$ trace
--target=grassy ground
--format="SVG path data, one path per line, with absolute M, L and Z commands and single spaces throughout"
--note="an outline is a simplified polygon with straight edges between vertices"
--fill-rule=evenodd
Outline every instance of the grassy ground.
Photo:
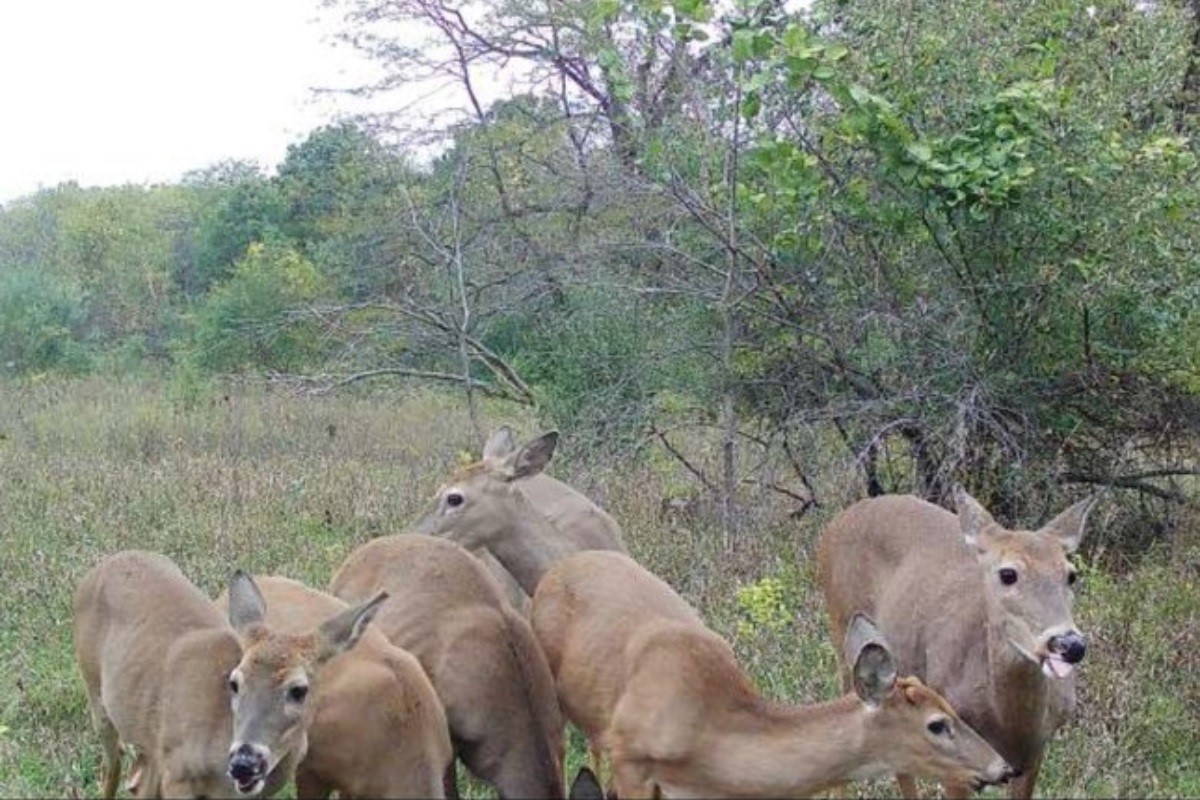
M 0 609 L 0 796 L 84 796 L 96 793 L 99 756 L 70 647 L 70 598 L 77 579 L 104 554 L 133 546 L 168 554 L 203 589 L 215 595 L 234 567 L 297 577 L 321 588 L 350 549 L 373 536 L 400 530 L 421 511 L 454 461 L 482 444 L 460 404 L 437 395 L 292 398 L 257 390 L 211 391 L 193 386 L 83 381 L 0 387 Z M 1200 796 L 1199 558 L 1187 551 L 1152 557 L 1118 576 L 1089 568 L 1077 599 L 1077 620 L 1092 640 L 1087 664 L 1081 672 L 1081 714 L 1052 747 L 1039 794 L 1046 796 Z M 669 523 L 660 520 L 660 502 L 677 479 L 652 463 L 599 467 L 572 449 L 569 435 L 553 471 L 601 499 L 623 525 L 635 556 L 678 588 L 738 650 L 766 693 L 779 699 L 818 700 L 835 695 L 833 648 L 826 641 L 824 615 L 810 572 L 810 544 L 832 508 L 793 522 L 765 507 L 758 523 L 725 554 L 703 519 Z M 483 429 L 507 421 L 532 434 L 534 423 L 485 408 Z M 569 763 L 582 763 L 577 742 Z M 883 784 L 859 791 L 892 792 Z

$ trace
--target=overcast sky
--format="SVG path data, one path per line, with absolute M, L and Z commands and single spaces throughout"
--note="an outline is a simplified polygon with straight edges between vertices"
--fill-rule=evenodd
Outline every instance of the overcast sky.
M 337 104 L 331 100 L 314 100 L 309 88 L 361 82 L 371 70 L 349 50 L 332 46 L 337 20 L 311 0 L 0 0 L 0 202 L 72 179 L 85 186 L 174 181 L 185 172 L 228 158 L 248 159 L 275 167 L 291 144 L 316 127 L 333 119 Z

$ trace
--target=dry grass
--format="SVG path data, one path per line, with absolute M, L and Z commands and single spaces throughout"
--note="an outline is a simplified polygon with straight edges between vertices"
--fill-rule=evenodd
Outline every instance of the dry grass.
M 0 796 L 94 795 L 99 756 L 70 649 L 70 599 L 76 580 L 105 553 L 132 547 L 161 551 L 177 561 L 199 586 L 215 595 L 234 567 L 292 576 L 322 587 L 349 550 L 372 536 L 400 530 L 423 509 L 439 482 L 460 457 L 483 442 L 458 401 L 432 393 L 354 395 L 300 399 L 246 387 L 227 392 L 203 388 L 83 381 L 0 387 L 0 601 L 5 620 L 0 635 Z M 1081 717 L 1053 745 L 1040 792 L 1047 796 L 1200 795 L 1198 663 L 1200 592 L 1195 568 L 1180 554 L 1152 560 L 1118 578 L 1090 570 L 1078 600 L 1078 620 L 1093 638 L 1093 651 L 1082 677 Z M 765 499 L 755 506 L 755 521 L 727 554 L 703 512 L 685 524 L 660 521 L 660 503 L 680 478 L 659 461 L 599 466 L 572 449 L 567 435 L 555 472 L 601 499 L 625 528 L 634 555 L 677 587 L 734 644 L 766 693 L 781 699 L 824 699 L 835 694 L 834 661 L 809 566 L 810 544 L 831 508 L 792 523 Z M 736 589 L 767 577 L 778 579 L 792 620 L 784 625 L 751 624 Z M 538 426 L 501 408 L 484 408 L 483 429 L 505 422 L 531 434 Z M 570 764 L 581 763 L 577 745 Z M 891 791 L 884 784 L 863 791 Z

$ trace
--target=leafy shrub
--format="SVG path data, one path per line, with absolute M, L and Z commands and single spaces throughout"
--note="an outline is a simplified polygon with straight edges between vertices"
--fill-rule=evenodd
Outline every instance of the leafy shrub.
M 249 246 L 246 256 L 236 267 L 229 279 L 217 285 L 205 300 L 194 317 L 194 336 L 184 346 L 184 354 L 202 369 L 225 372 L 255 369 L 294 371 L 314 361 L 322 350 L 317 322 L 309 317 L 289 318 L 287 313 L 314 301 L 323 294 L 325 287 L 322 277 L 311 263 L 288 245 L 255 243 Z
M 77 337 L 86 317 L 83 293 L 74 285 L 40 271 L 30 270 L 14 270 L 0 273 L 0 362 L 6 371 L 25 372 L 59 369 L 70 372 L 80 372 L 88 367 L 88 356 Z

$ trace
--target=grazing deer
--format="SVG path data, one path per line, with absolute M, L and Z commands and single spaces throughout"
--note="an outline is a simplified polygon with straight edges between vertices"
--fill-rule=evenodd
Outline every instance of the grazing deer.
M 374 625 L 394 643 L 418 657 L 443 703 L 456 752 L 473 774 L 494 786 L 502 798 L 563 797 L 564 722 L 556 700 L 552 677 L 527 621 L 508 605 L 497 582 L 474 556 L 450 541 L 409 534 L 373 539 L 353 552 L 332 579 L 331 592 L 350 603 L 384 588 L 392 598 L 380 608 Z M 447 786 L 453 786 L 453 766 L 447 776 Z
M 169 559 L 149 552 L 125 551 L 106 557 L 82 578 L 74 594 L 73 637 L 76 660 L 85 684 L 92 720 L 101 741 L 103 763 L 101 792 L 104 798 L 114 798 L 120 781 L 122 741 L 138 751 L 130 785 L 140 796 L 193 797 L 236 797 L 235 786 L 226 769 L 232 727 L 227 680 L 242 655 L 236 636 L 205 594 L 195 587 Z M 263 789 L 269 795 L 286 781 L 288 765 L 283 765 Z
M 893 647 L 900 670 L 917 675 L 940 694 L 1021 774 L 1010 787 L 1011 798 L 1031 798 L 1047 742 L 1075 707 L 1073 667 L 1085 657 L 1086 645 L 1071 616 L 1071 586 L 1077 574 L 1066 556 L 1079 546 L 1094 498 L 1073 505 L 1036 532 L 1002 528 L 963 488 L 955 487 L 957 516 L 913 496 L 885 496 L 858 502 L 832 520 L 820 538 L 817 558 L 819 578 L 829 611 L 833 637 L 841 637 L 854 613 L 870 614 Z M 915 795 L 916 785 L 903 770 L 896 771 L 905 795 Z M 945 786 L 952 797 L 964 794 L 964 786 L 950 780 Z M 850 663 L 843 662 L 843 679 Z
M 502 426 L 485 444 L 482 460 L 459 470 L 439 489 L 434 509 L 413 527 L 413 532 L 446 538 L 472 551 L 488 550 L 516 580 L 527 595 L 531 595 L 542 575 L 557 561 L 584 550 L 611 550 L 626 552 L 620 529 L 611 517 L 578 492 L 544 473 L 558 443 L 558 432 L 548 432 L 517 449 L 511 430 Z
M 531 620 L 554 673 L 563 709 L 589 740 L 594 761 L 602 751 L 611 760 L 616 793 L 619 798 L 682 797 L 767 797 L 804 796 L 846 782 L 900 771 L 982 785 L 1007 779 L 1009 767 L 986 742 L 962 722 L 945 701 L 915 678 L 898 678 L 890 653 L 870 621 L 860 615 L 846 635 L 847 661 L 853 665 L 854 693 L 831 702 L 796 708 L 763 699 L 737 664 L 730 645 L 704 625 L 697 613 L 664 582 L 619 552 L 583 552 L 559 563 L 545 575 L 533 598 Z
M 330 660 L 309 700 L 313 718 L 308 730 L 308 749 L 294 773 L 298 798 L 327 798 L 335 790 L 341 798 L 443 798 L 443 777 L 453 757 L 446 718 L 436 692 L 418 661 L 409 653 L 393 645 L 373 624 L 354 648 Z M 347 608 L 344 602 L 285 577 L 261 576 L 254 579 L 267 604 L 267 623 L 278 630 L 300 634 Z M 217 599 L 218 609 L 229 606 L 226 594 Z
M 130 785 L 140 796 L 193 797 L 234 797 L 238 792 L 226 769 L 233 727 L 227 679 L 243 655 L 238 638 L 211 602 L 167 557 L 148 552 L 124 551 L 105 558 L 82 578 L 74 595 L 73 636 L 76 659 L 86 687 L 92 720 L 101 740 L 103 762 L 102 795 L 113 798 L 120 782 L 122 741 L 138 751 Z M 263 778 L 262 792 L 270 795 L 288 780 L 292 763 L 289 759 Z

